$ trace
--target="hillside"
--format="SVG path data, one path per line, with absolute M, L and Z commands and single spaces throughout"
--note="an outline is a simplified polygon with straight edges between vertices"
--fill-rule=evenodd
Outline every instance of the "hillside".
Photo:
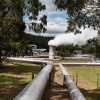
M 47 49 L 48 52 L 48 41 L 54 38 L 55 37 L 50 37 L 38 36 L 29 34 L 25 34 L 27 35 L 27 38 L 29 42 L 29 44 L 33 44 L 37 45 L 37 48 L 43 48 Z

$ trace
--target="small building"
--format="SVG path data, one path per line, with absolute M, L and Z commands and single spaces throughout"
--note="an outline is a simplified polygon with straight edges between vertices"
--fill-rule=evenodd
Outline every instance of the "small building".
M 75 50 L 74 53 L 74 55 L 82 55 L 82 53 L 83 55 L 82 50 Z
M 32 56 L 35 56 L 43 54 L 44 51 L 46 51 L 46 49 L 37 49 L 37 45 L 32 44 L 28 46 L 32 48 Z

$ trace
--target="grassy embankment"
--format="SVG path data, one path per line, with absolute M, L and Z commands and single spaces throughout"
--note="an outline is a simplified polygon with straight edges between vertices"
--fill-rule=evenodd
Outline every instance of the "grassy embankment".
M 83 67 L 67 67 L 68 71 L 70 72 L 75 76 L 76 73 L 78 73 L 78 85 L 80 89 L 86 98 L 86 100 L 100 100 L 100 88 L 97 88 L 97 72 L 99 75 L 99 82 L 98 87 L 100 87 L 100 66 L 96 67 L 96 66 L 93 67 L 87 66 Z
M 22 89 L 23 88 L 27 85 L 26 84 L 32 80 L 32 75 L 33 71 L 35 76 L 36 76 L 40 70 L 41 66 L 39 65 L 32 64 L 26 63 L 14 62 L 10 62 L 12 63 L 4 63 L 4 67 L 1 69 L 0 70 L 0 100 L 13 100 L 13 99 Z

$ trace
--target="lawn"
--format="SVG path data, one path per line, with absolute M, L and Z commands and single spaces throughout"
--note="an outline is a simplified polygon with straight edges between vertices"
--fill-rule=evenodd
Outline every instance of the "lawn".
M 79 63 L 88 62 L 88 60 L 80 59 L 69 59 L 65 60 L 61 60 L 61 62 L 74 62 Z
M 78 73 L 78 86 L 82 92 L 83 94 L 86 98 L 86 100 L 100 100 L 100 66 L 96 67 L 96 66 L 91 67 L 93 66 L 89 67 L 91 66 L 79 67 L 74 67 L 76 66 L 72 67 L 67 67 L 68 72 L 75 76 L 76 76 L 76 73 Z M 97 87 L 97 72 L 99 75 L 99 80 L 98 89 Z
M 32 79 L 32 74 L 34 71 L 34 76 L 36 76 L 41 69 L 41 67 L 42 66 L 28 63 L 15 62 L 11 62 L 7 63 L 5 62 L 3 63 L 4 67 L 1 69 L 0 70 L 0 100 L 13 100 L 14 97 L 27 85 L 27 83 L 31 81 Z

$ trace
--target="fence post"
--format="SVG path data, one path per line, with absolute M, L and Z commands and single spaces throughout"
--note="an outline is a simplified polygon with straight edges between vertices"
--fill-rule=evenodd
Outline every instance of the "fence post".
M 74 80 L 74 75 L 73 77 L 73 82 Z
M 63 78 L 63 87 L 65 84 L 65 76 L 67 75 L 64 75 Z
M 97 73 L 97 89 L 99 86 L 99 73 Z
M 76 73 L 76 87 L 78 84 L 78 73 Z
M 49 74 L 49 84 L 48 82 L 50 88 L 51 86 L 51 71 Z
M 32 79 L 34 79 L 34 72 L 32 72 Z

